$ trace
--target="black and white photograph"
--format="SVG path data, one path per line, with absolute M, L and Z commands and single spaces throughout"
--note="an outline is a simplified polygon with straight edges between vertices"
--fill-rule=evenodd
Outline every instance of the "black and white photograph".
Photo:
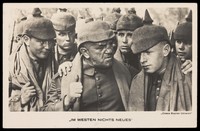
M 144 128 L 197 127 L 197 3 L 3 3 L 3 127 L 6 128 Z

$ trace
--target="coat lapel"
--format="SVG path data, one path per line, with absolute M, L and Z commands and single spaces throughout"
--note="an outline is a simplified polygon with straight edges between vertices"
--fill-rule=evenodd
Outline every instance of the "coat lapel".
M 134 77 L 131 84 L 129 96 L 128 109 L 130 111 L 144 111 L 145 109 L 145 99 L 143 98 L 147 98 L 145 96 L 146 92 L 145 94 L 145 80 L 144 71 L 142 70 L 141 72 Z
M 129 97 L 129 88 L 131 80 L 131 76 L 128 70 L 126 70 L 126 67 L 122 65 L 122 64 L 115 60 L 113 66 L 113 73 L 114 71 L 115 78 L 117 82 L 120 93 L 124 107 L 125 107 L 125 110 L 128 110 L 127 105 Z

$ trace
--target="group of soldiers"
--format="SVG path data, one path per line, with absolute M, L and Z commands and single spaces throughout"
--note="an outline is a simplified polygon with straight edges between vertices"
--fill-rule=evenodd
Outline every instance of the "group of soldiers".
M 100 21 L 93 18 L 86 19 L 76 31 L 76 20 L 74 16 L 68 12 L 62 11 L 56 13 L 49 19 L 43 16 L 40 8 L 34 8 L 31 17 L 21 19 L 21 22 L 17 25 L 19 30 L 15 38 L 14 44 L 16 45 L 13 49 L 9 59 L 9 105 L 10 111 L 188 111 L 192 110 L 192 16 L 192 12 L 190 11 L 184 22 L 179 24 L 173 32 L 174 44 L 170 41 L 166 28 L 159 25 L 155 25 L 147 9 L 145 12 L 144 19 L 140 18 L 133 7 L 124 15 L 120 14 L 120 8 L 114 8 L 113 11 Z

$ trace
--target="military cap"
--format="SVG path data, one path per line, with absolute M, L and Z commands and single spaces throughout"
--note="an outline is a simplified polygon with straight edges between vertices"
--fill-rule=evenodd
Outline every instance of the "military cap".
M 139 16 L 132 14 L 128 14 L 121 16 L 118 21 L 116 27 L 117 32 L 119 30 L 129 30 L 133 31 L 139 27 L 141 27 L 143 25 L 142 20 Z
M 118 13 L 114 12 L 109 14 L 104 18 L 104 21 L 108 23 L 110 25 L 111 29 L 116 30 L 116 26 L 117 22 L 122 15 Z
M 82 44 L 86 42 L 98 42 L 111 39 L 115 37 L 114 33 L 110 28 L 109 24 L 103 21 L 91 21 L 93 22 L 85 23 L 84 24 L 83 23 L 82 28 L 81 28 L 77 31 L 78 37 L 78 47 Z
M 41 15 L 41 10 L 38 8 L 34 8 L 32 15 L 33 16 L 29 18 L 25 21 L 24 26 L 23 34 L 25 34 L 29 36 L 35 37 L 35 38 L 43 40 L 47 40 L 55 38 L 56 36 L 53 26 L 52 22 L 48 19 L 42 16 Z
M 167 41 L 169 42 L 168 34 L 166 28 L 162 26 L 154 25 L 152 23 L 153 21 L 150 16 L 147 10 L 145 12 L 144 26 L 138 28 L 133 32 L 132 36 L 133 42 L 131 48 L 133 52 L 134 53 L 136 54 L 146 50 L 152 47 L 162 41 Z
M 190 41 L 191 43 L 192 39 L 192 12 L 191 9 L 188 15 L 185 19 L 186 20 L 185 22 L 178 25 L 175 30 L 174 35 L 174 39 L 177 40 L 181 40 Z
M 69 13 L 63 12 L 57 12 L 59 13 L 55 13 L 51 18 L 51 20 L 53 24 L 55 30 L 64 31 L 68 31 L 75 30 L 76 25 L 76 21 L 74 17 L 74 16 Z

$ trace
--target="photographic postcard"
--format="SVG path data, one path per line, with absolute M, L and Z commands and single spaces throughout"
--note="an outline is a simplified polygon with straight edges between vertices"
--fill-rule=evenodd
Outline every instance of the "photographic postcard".
M 4 3 L 3 6 L 3 128 L 171 128 L 169 127 L 178 128 L 197 128 L 197 4 L 195 3 Z M 11 112 L 9 108 L 9 70 L 9 57 L 15 45 L 12 45 L 12 41 L 14 34 L 15 24 L 19 21 L 22 14 L 29 16 L 34 8 L 39 7 L 42 11 L 42 15 L 50 19 L 53 14 L 64 8 L 70 13 L 74 15 L 76 19 L 76 30 L 83 27 L 80 20 L 78 24 L 79 17 L 84 17 L 84 19 L 91 17 L 96 21 L 104 18 L 107 14 L 111 13 L 113 8 L 120 8 L 120 14 L 123 15 L 127 14 L 131 8 L 135 9 L 136 15 L 144 19 L 145 10 L 147 9 L 155 25 L 161 25 L 165 27 L 169 35 L 177 27 L 177 23 L 183 21 L 191 9 L 192 11 L 192 88 L 192 111 L 74 111 L 68 111 L 62 112 L 58 111 L 46 112 Z

